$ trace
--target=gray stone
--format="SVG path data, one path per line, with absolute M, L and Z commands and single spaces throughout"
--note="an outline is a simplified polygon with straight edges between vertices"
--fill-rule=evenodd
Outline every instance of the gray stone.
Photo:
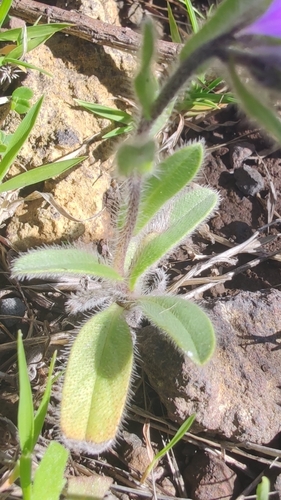
M 166 407 L 170 418 L 175 421 L 181 423 L 192 413 L 196 413 L 196 424 L 191 430 L 206 431 L 210 434 L 218 434 L 227 439 L 267 444 L 281 431 L 281 352 L 279 344 L 281 325 L 281 293 L 276 290 L 263 290 L 259 292 L 242 292 L 234 297 L 204 302 L 204 306 L 215 327 L 217 339 L 217 346 L 215 354 L 208 364 L 202 367 L 196 366 L 186 357 L 177 351 L 170 342 L 153 327 L 146 327 L 140 331 L 138 349 L 150 381 Z

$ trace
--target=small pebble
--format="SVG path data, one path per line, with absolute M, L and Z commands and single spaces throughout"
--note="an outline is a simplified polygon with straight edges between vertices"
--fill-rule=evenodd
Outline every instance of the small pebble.
M 19 317 L 21 318 L 25 315 L 26 308 L 24 304 L 20 298 L 14 297 L 12 298 L 5 298 L 1 299 L 0 304 L 0 315 L 7 316 L 11 316 L 11 318 L 0 318 L 0 321 L 8 328 L 13 326 L 19 321 Z
M 241 192 L 245 195 L 249 195 L 254 196 L 258 193 L 265 188 L 264 178 L 261 175 L 256 169 L 248 165 L 244 164 L 243 166 L 235 169 L 233 174 L 235 178 L 237 186 Z

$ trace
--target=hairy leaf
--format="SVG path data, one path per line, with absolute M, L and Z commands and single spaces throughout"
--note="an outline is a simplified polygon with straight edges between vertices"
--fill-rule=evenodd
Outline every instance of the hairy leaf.
M 130 273 L 129 282 L 130 289 L 133 289 L 138 278 L 150 267 L 155 264 L 176 246 L 204 220 L 209 216 L 216 206 L 218 202 L 218 195 L 210 189 L 203 187 L 199 187 L 178 197 L 170 214 L 168 212 L 165 219 L 165 213 L 162 218 L 168 227 L 156 235 L 149 235 L 146 240 L 143 246 L 140 245 L 140 249 L 134 260 Z
M 142 108 L 143 115 L 145 118 L 149 118 L 151 105 L 154 100 L 155 99 L 158 87 L 156 79 L 152 70 L 152 66 L 154 58 L 156 40 L 155 33 L 155 28 L 151 19 L 147 17 L 143 25 L 143 38 L 140 59 L 140 69 L 134 80 L 134 86 L 137 97 Z
M 94 453 L 98 453 L 110 446 L 114 440 L 119 427 L 128 393 L 132 368 L 133 356 L 133 345 L 130 330 L 123 316 L 123 308 L 115 304 L 105 311 L 97 314 L 84 324 L 77 337 L 72 348 L 67 368 L 63 390 L 61 416 L 61 428 L 68 441 L 82 451 L 88 450 Z
M 114 270 L 110 267 L 104 264 L 99 263 L 96 255 L 85 250 L 72 247 L 67 248 L 61 247 L 45 247 L 34 250 L 22 255 L 13 262 L 12 269 L 13 276 L 19 279 L 30 278 L 47 278 L 62 277 L 71 275 L 96 276 L 113 280 L 122 280 L 121 276 Z
M 142 297 L 136 301 L 145 316 L 155 325 L 168 335 L 172 339 L 176 346 L 180 349 L 196 363 L 201 365 L 207 362 L 214 352 L 215 346 L 215 336 L 213 327 L 211 322 L 202 309 L 195 304 L 179 297 L 167 296 L 150 296 L 148 297 Z
M 155 153 L 155 144 L 153 140 L 147 140 L 144 144 L 140 144 L 136 141 L 132 144 L 125 143 L 120 146 L 116 154 L 116 160 L 118 168 L 120 175 L 128 177 L 134 173 L 141 174 L 146 174 L 152 171 Z
M 64 472 L 67 462 L 69 453 L 59 442 L 52 441 L 45 452 L 39 465 L 35 472 L 35 473 L 32 491 L 32 500 L 58 500 L 66 482 L 64 478 Z
M 136 225 L 135 234 L 139 232 L 164 204 L 176 194 L 191 181 L 199 170 L 202 164 L 204 151 L 202 143 L 198 142 L 187 146 L 177 151 L 157 166 L 156 173 L 147 180 L 142 191 L 140 204 L 139 215 Z

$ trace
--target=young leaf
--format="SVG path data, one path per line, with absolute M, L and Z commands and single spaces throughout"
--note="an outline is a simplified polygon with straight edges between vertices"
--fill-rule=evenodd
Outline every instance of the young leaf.
M 11 139 L 8 144 L 7 148 L 0 163 L 0 182 L 1 182 L 22 147 L 24 143 L 28 137 L 35 123 L 41 107 L 43 100 L 42 96 L 33 107 L 29 111 L 20 124 L 14 133 Z
M 269 479 L 265 476 L 263 476 L 260 483 L 258 484 L 256 492 L 256 496 L 257 500 L 267 500 L 269 499 L 270 491 L 270 483 Z
M 34 419 L 34 427 L 33 444 L 33 448 L 34 448 L 40 434 L 42 430 L 47 411 L 50 399 L 52 386 L 52 376 L 55 363 L 56 359 L 56 351 L 52 357 L 49 369 L 48 377 L 46 387 L 44 391 L 44 394 L 38 409 L 36 412 Z
M 67 462 L 69 453 L 59 442 L 52 441 L 49 445 L 35 473 L 32 491 L 32 500 L 58 500 L 66 482 L 64 478 L 64 472 Z
M 157 95 L 158 85 L 156 79 L 152 70 L 152 66 L 154 58 L 156 41 L 155 30 L 152 20 L 148 17 L 143 24 L 143 38 L 140 59 L 140 69 L 134 80 L 134 86 L 136 94 L 142 109 L 142 114 L 146 119 L 150 119 L 150 111 L 151 105 Z
M 146 174 L 151 172 L 153 167 L 154 162 L 155 150 L 155 144 L 154 140 L 149 140 L 142 144 L 137 144 L 135 143 L 131 144 L 125 143 L 120 146 L 116 154 L 116 161 L 118 169 L 120 175 L 128 177 L 134 173 L 141 174 Z
M 140 249 L 132 264 L 129 279 L 129 285 L 131 290 L 133 290 L 137 280 L 148 268 L 155 264 L 166 254 L 174 248 L 179 245 L 183 238 L 193 231 L 201 222 L 207 218 L 217 205 L 218 201 L 218 195 L 213 191 L 205 187 L 199 187 L 181 195 L 175 200 L 174 206 L 170 214 L 163 213 L 163 219 L 166 224 L 167 229 L 163 228 L 163 231 L 155 236 L 152 234 L 148 236 L 147 240 Z
M 185 186 L 189 183 L 199 170 L 202 164 L 204 153 L 202 143 L 199 142 L 189 145 L 177 151 L 157 166 L 156 174 L 147 179 L 142 192 L 138 219 L 136 224 L 135 233 L 136 235 L 157 212 L 162 206 Z
M 141 479 L 141 483 L 145 483 L 144 482 L 152 470 L 156 465 L 160 459 L 174 447 L 184 436 L 189 430 L 191 427 L 197 415 L 193 414 L 180 426 L 180 427 L 173 438 L 170 440 L 168 444 L 155 455 L 152 461 L 148 467 L 146 469 Z
M 11 190 L 20 189 L 27 186 L 41 182 L 47 179 L 55 177 L 61 174 L 79 163 L 87 157 L 78 157 L 78 158 L 56 162 L 37 167 L 27 172 L 18 175 L 1 184 L 0 185 L 0 193 L 5 192 Z
M 104 264 L 100 264 L 96 255 L 85 250 L 72 247 L 65 248 L 63 247 L 49 247 L 44 248 L 40 248 L 22 255 L 13 262 L 12 269 L 13 276 L 19 279 L 30 278 L 50 278 L 73 275 L 96 276 L 113 280 L 115 281 L 122 280 L 121 276 L 114 270 L 110 267 Z
M 123 308 L 115 304 L 104 311 L 95 315 L 84 324 L 75 341 L 71 351 L 66 373 L 62 397 L 61 420 L 61 428 L 68 441 L 78 449 L 94 453 L 98 453 L 110 446 L 114 440 L 119 427 L 129 389 L 133 358 L 133 343 L 129 328 L 123 316 Z
M 33 449 L 34 420 L 34 412 L 31 388 L 28 373 L 21 332 L 19 332 L 17 341 L 18 349 L 18 359 L 19 381 L 19 396 L 18 419 L 19 438 L 21 449 L 23 454 L 27 454 L 32 453 Z
M 175 43 L 182 43 L 181 37 L 180 36 L 178 27 L 176 22 L 169 2 L 167 2 L 168 14 L 169 25 L 172 41 Z
M 136 301 L 145 316 L 155 325 L 168 335 L 173 341 L 176 346 L 180 349 L 195 363 L 201 365 L 207 362 L 213 354 L 215 347 L 215 336 L 213 327 L 211 322 L 202 309 L 195 304 L 179 297 L 167 296 L 144 296 Z
M 270 110 L 270 108 L 261 102 L 259 98 L 255 97 L 255 93 L 247 89 L 247 88 L 243 83 L 236 72 L 234 64 L 230 62 L 229 67 L 229 72 L 234 90 L 239 99 L 242 106 L 247 114 L 248 114 L 253 118 L 263 127 L 271 134 L 272 134 L 279 143 L 281 143 L 281 121 L 274 112 Z
M 82 107 L 91 112 L 111 121 L 118 122 L 129 125 L 133 123 L 133 119 L 131 115 L 124 111 L 117 109 L 111 108 L 106 106 L 77 99 L 73 100 Z

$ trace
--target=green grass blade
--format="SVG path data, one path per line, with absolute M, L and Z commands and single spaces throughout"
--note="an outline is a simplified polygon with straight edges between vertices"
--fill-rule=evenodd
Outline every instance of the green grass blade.
M 129 286 L 132 291 L 138 279 L 143 273 L 158 262 L 169 252 L 178 246 L 183 239 L 197 227 L 200 223 L 206 219 L 215 208 L 218 202 L 218 197 L 216 193 L 208 188 L 199 187 L 178 197 L 175 201 L 174 206 L 170 214 L 170 221 L 168 212 L 166 215 L 166 221 L 164 213 L 162 218 L 166 224 L 167 229 L 163 228 L 163 232 L 151 234 L 145 237 L 145 240 L 133 262 L 130 272 L 129 281 Z
M 9 56 L 8 56 L 4 58 L 3 63 L 4 64 L 11 64 L 15 65 L 19 67 L 23 67 L 34 70 L 38 71 L 41 73 L 51 77 L 52 76 L 51 73 L 48 72 L 43 69 L 37 67 L 29 63 L 23 62 L 25 61 L 18 60 Z
M 166 446 L 155 455 L 152 461 L 145 471 L 141 479 L 141 483 L 143 483 L 146 479 L 152 470 L 156 465 L 160 459 L 176 445 L 184 436 L 190 429 L 197 415 L 193 414 L 180 426 L 180 427 L 175 435 Z
M 42 96 L 33 107 L 29 111 L 24 118 L 14 133 L 11 139 L 8 144 L 6 151 L 0 163 L 0 182 L 2 181 L 8 170 L 13 163 L 16 157 L 29 135 L 35 123 L 41 107 L 43 100 Z
M 72 275 L 91 276 L 96 276 L 109 279 L 116 281 L 122 280 L 121 276 L 109 266 L 104 264 L 100 264 L 96 255 L 85 250 L 72 247 L 49 247 L 45 247 L 34 250 L 22 255 L 13 262 L 12 269 L 13 276 L 20 279 L 29 278 L 52 278 Z
M 119 122 L 124 124 L 128 124 L 128 125 L 133 123 L 133 119 L 131 115 L 124 111 L 117 109 L 111 108 L 107 106 L 101 105 L 94 103 L 89 103 L 89 102 L 77 99 L 73 100 L 82 107 L 93 113 L 98 115 L 104 118 L 115 122 Z
M 131 125 L 127 125 L 123 127 L 118 127 L 103 135 L 102 137 L 103 139 L 107 139 L 119 136 L 119 135 L 126 134 L 132 131 L 134 128 L 133 124 Z
M 26 28 L 27 36 L 27 40 L 45 37 L 46 40 L 51 37 L 55 33 L 64 29 L 72 25 L 69 23 L 51 23 L 43 25 L 45 24 L 31 26 Z M 20 38 L 22 34 L 22 28 L 17 28 L 9 30 L 0 33 L 0 41 L 6 41 L 17 42 Z
M 34 428 L 33 443 L 33 447 L 34 447 L 42 430 L 47 411 L 50 398 L 51 394 L 52 384 L 52 376 L 56 360 L 56 351 L 52 357 L 49 369 L 48 377 L 46 386 L 43 397 L 34 418 Z
M 14 177 L 5 182 L 0 185 L 0 193 L 12 190 L 18 189 L 38 183 L 57 176 L 61 174 L 79 163 L 87 157 L 74 158 L 76 159 L 65 160 L 37 167 L 27 172 L 25 172 Z
M 256 14 L 257 16 L 263 12 L 270 3 L 271 0 L 224 0 L 218 7 L 211 18 L 206 22 L 204 26 L 187 41 L 180 54 L 180 60 L 182 61 L 188 58 L 196 49 L 222 35 L 241 23 L 241 21 L 245 21 L 245 17 L 247 14 L 251 16 L 250 19 Z
M 32 394 L 26 361 L 21 332 L 19 332 L 17 341 L 18 351 L 19 388 L 19 396 L 18 419 L 18 423 L 20 446 L 23 454 L 32 453 L 33 449 L 34 421 L 34 412 Z
M 236 94 L 240 101 L 241 106 L 244 108 L 245 112 L 257 121 L 268 132 L 273 135 L 278 142 L 281 143 L 281 121 L 273 111 L 265 104 L 263 104 L 259 98 L 255 97 L 255 92 L 247 89 L 247 88 L 240 79 L 237 73 L 233 64 L 229 64 L 229 69 L 232 85 Z
M 199 30 L 199 26 L 197 20 L 197 19 L 194 8 L 191 2 L 191 0 L 184 0 L 184 1 L 187 11 L 190 21 L 192 28 L 193 33 L 197 33 Z
M 7 16 L 11 6 L 13 0 L 2 0 L 0 7 L 0 28 L 1 28 Z
M 198 142 L 187 146 L 177 151 L 173 154 L 165 159 L 157 168 L 155 175 L 147 179 L 144 185 L 142 192 L 138 219 L 136 225 L 135 234 L 137 234 L 149 221 L 167 201 L 175 195 L 192 180 L 201 167 L 204 155 L 204 151 L 202 143 Z
M 175 43 L 180 43 L 182 42 L 178 28 L 177 24 L 173 15 L 172 9 L 171 8 L 169 2 L 167 2 L 168 13 L 168 17 L 170 32 L 172 40 Z
M 200 307 L 193 303 L 181 298 L 172 296 L 149 296 L 142 297 L 136 301 L 145 316 L 155 325 L 168 335 L 169 339 L 173 341 L 176 347 L 183 351 L 195 364 L 202 365 L 208 361 L 212 355 L 215 349 L 215 335 L 212 323 Z
M 59 442 L 52 441 L 49 445 L 35 473 L 32 492 L 32 500 L 58 500 L 66 482 L 64 478 L 64 473 L 68 458 L 69 453 Z
M 133 360 L 133 344 L 130 330 L 123 316 L 123 309 L 115 303 L 105 311 L 97 314 L 84 324 L 73 345 L 68 363 L 63 390 L 61 413 L 61 428 L 66 438 L 82 450 L 97 453 L 109 447 L 116 436 L 122 416 L 129 389 Z

